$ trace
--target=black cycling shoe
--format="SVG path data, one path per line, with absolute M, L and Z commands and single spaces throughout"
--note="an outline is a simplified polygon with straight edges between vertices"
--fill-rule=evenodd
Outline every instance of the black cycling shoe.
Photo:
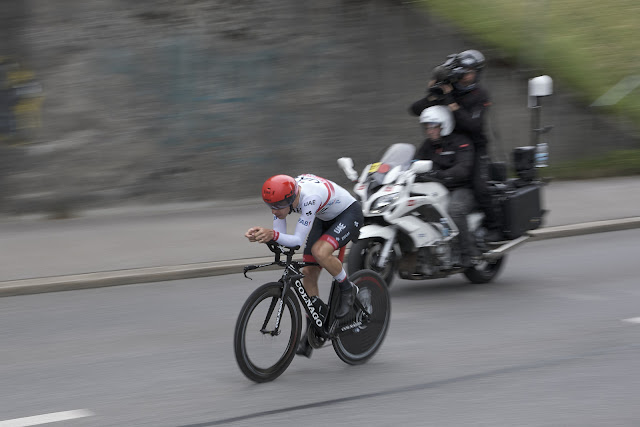
M 299 355 L 306 356 L 304 357 L 310 358 L 312 354 L 313 350 L 313 348 L 308 341 L 306 333 L 301 339 L 296 350 L 296 354 Z
M 340 291 L 340 300 L 338 304 L 338 308 L 336 309 L 335 316 L 337 318 L 341 318 L 347 315 L 354 304 L 356 296 L 358 292 L 357 286 L 350 282 L 351 287 L 346 291 Z

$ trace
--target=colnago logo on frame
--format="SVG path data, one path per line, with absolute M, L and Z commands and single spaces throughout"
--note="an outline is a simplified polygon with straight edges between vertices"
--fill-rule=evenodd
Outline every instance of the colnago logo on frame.
M 316 311 L 310 298 L 307 294 L 300 280 L 295 280 L 295 285 L 299 294 L 307 307 L 315 323 L 319 327 L 323 327 L 323 322 L 319 315 Z

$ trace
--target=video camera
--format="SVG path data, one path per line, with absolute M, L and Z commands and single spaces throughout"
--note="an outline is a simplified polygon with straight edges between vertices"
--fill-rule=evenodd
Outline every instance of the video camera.
M 459 81 L 459 80 L 465 72 L 464 68 L 459 66 L 457 53 L 448 56 L 446 61 L 442 64 L 435 67 L 432 72 L 432 80 L 436 82 L 428 88 L 428 94 L 440 97 L 444 95 L 442 85 L 447 84 L 453 84 Z

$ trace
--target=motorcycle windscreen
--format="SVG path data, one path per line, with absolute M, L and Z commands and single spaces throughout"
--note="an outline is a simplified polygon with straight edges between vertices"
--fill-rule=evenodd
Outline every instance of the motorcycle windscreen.
M 401 170 L 408 170 L 413 160 L 416 149 L 414 145 L 406 143 L 398 143 L 390 146 L 383 155 L 379 162 L 372 164 L 369 170 L 370 179 L 382 186 L 385 174 L 397 166 L 401 166 Z

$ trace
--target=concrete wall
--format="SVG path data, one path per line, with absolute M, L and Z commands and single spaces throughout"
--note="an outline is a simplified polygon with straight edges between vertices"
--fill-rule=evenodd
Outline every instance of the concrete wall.
M 26 5 L 18 34 L 22 61 L 34 70 L 45 91 L 40 128 L 25 129 L 21 142 L 2 146 L 3 156 L 12 162 L 2 173 L 2 210 L 12 212 L 76 209 L 132 203 L 153 203 L 257 197 L 264 178 L 277 173 L 313 172 L 346 183 L 334 160 L 341 156 L 351 156 L 360 167 L 373 160 L 392 142 L 420 142 L 422 138 L 416 119 L 406 109 L 415 100 L 423 96 L 429 71 L 448 54 L 470 48 L 480 48 L 491 61 L 483 78 L 495 101 L 490 120 L 495 157 L 530 142 L 530 111 L 526 107 L 527 79 L 538 74 L 501 61 L 499 52 L 467 41 L 454 29 L 402 2 L 387 0 L 176 0 L 172 1 L 80 0 L 15 0 Z M 559 161 L 622 147 L 639 146 L 637 139 L 578 103 L 556 83 L 557 94 L 544 102 L 543 123 L 555 126 L 550 136 L 551 161 Z

